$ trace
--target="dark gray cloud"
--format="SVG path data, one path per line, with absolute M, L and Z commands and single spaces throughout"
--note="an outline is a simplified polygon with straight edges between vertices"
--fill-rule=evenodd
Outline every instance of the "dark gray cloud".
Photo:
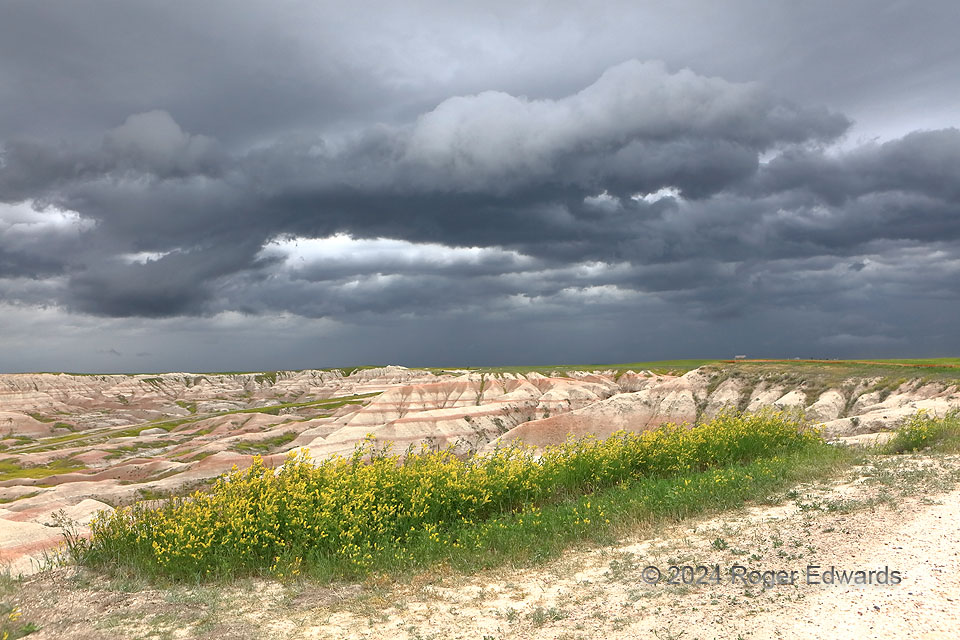
M 157 367 L 211 368 L 167 363 L 178 335 L 209 355 L 214 326 L 240 334 L 298 317 L 283 360 L 262 366 L 292 366 L 313 322 L 341 335 L 341 364 L 371 358 L 374 344 L 411 362 L 445 354 L 425 341 L 446 336 L 464 358 L 569 360 L 599 349 L 596 359 L 615 359 L 614 338 L 635 351 L 673 343 L 663 356 L 755 351 L 926 352 L 960 348 L 941 318 L 960 301 L 960 131 L 943 106 L 960 97 L 957 44 L 943 24 L 958 11 L 953 3 L 928 3 L 909 14 L 897 3 L 848 2 L 825 19 L 817 1 L 802 6 L 747 2 L 734 9 L 688 0 L 689 20 L 641 3 L 612 4 L 598 12 L 572 5 L 438 4 L 278 7 L 256 2 L 175 8 L 163 3 L 79 2 L 64 6 L 12 2 L 0 24 L 0 300 L 12 321 L 61 313 L 92 341 L 86 318 L 136 334 L 139 326 L 161 327 L 145 339 Z M 105 343 L 96 352 L 145 353 L 143 344 Z M 502 344 L 504 331 L 540 326 L 517 344 Z M 407 336 L 399 349 L 375 337 L 380 330 Z M 925 315 L 893 312 L 892 303 L 925 310 Z M 641 317 L 647 337 L 628 337 Z
M 123 124 L 106 132 L 98 149 L 71 148 L 64 145 L 14 139 L 3 146 L 1 159 L 3 170 L 0 179 L 0 196 L 6 201 L 18 201 L 53 193 L 70 186 L 109 177 L 115 180 L 145 177 L 157 180 L 184 178 L 215 177 L 222 169 L 223 159 L 215 142 L 206 136 L 186 134 L 166 111 L 155 110 L 128 116 Z

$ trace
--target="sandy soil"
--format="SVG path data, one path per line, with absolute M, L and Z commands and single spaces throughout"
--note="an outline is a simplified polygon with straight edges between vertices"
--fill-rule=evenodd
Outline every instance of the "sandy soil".
M 879 459 L 830 484 L 799 487 L 774 503 L 640 533 L 613 546 L 570 551 L 559 559 L 534 568 L 500 570 L 472 576 L 425 574 L 402 583 L 323 586 L 250 580 L 231 585 L 152 588 L 135 581 L 111 580 L 69 567 L 39 574 L 5 587 L 23 611 L 23 616 L 42 628 L 30 638 L 316 638 L 490 639 L 659 638 L 954 638 L 960 619 L 960 457 L 900 457 Z M 857 585 L 807 584 L 807 565 L 818 565 L 821 574 L 830 569 L 899 572 L 901 583 Z M 648 584 L 651 565 L 668 577 L 670 565 L 704 565 L 719 573 L 719 584 Z M 798 572 L 795 583 L 770 586 L 731 583 L 730 570 L 741 565 L 747 570 Z

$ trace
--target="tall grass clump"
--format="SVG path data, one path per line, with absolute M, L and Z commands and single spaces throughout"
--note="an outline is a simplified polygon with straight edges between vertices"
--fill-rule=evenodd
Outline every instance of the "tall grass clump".
M 955 410 L 940 418 L 921 410 L 914 415 L 906 419 L 898 426 L 896 434 L 884 447 L 884 452 L 893 454 L 918 451 L 929 448 L 942 450 L 950 452 L 960 450 L 960 412 Z
M 689 495 L 709 502 L 711 492 L 726 491 L 722 505 L 743 497 L 737 492 L 764 477 L 783 477 L 783 457 L 825 446 L 817 433 L 805 427 L 798 417 L 783 413 L 723 414 L 709 423 L 689 428 L 671 425 L 643 433 L 620 432 L 605 440 L 575 438 L 537 454 L 535 449 L 516 444 L 464 461 L 448 450 L 411 452 L 398 456 L 367 438 L 348 459 L 337 457 L 314 464 L 304 450 L 290 455 L 279 471 L 266 467 L 258 456 L 247 470 L 232 470 L 209 491 L 151 506 L 142 503 L 103 514 L 93 521 L 90 541 L 77 543 L 75 553 L 84 564 L 104 567 L 121 566 L 154 576 L 177 578 L 225 577 L 265 570 L 282 577 L 305 572 L 324 578 L 361 576 L 376 570 L 400 570 L 485 549 L 553 535 L 561 536 L 607 523 L 620 507 L 609 493 L 644 485 L 638 504 L 653 512 L 677 497 L 676 491 L 700 491 Z

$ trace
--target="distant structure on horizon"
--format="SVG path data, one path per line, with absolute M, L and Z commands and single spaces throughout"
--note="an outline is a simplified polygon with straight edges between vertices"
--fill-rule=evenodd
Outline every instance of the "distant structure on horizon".
M 737 360 L 744 360 L 748 357 L 745 355 L 735 355 L 734 359 Z

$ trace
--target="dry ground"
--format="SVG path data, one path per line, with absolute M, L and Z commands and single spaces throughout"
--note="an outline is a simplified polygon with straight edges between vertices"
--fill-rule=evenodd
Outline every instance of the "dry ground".
M 181 586 L 157 589 L 134 580 L 108 579 L 69 566 L 5 584 L 7 595 L 39 629 L 30 639 L 160 638 L 310 638 L 495 639 L 656 638 L 661 639 L 866 637 L 921 638 L 955 637 L 960 618 L 960 456 L 917 456 L 877 457 L 831 483 L 798 487 L 771 504 L 636 533 L 615 546 L 568 551 L 562 558 L 531 568 L 507 568 L 466 577 L 442 571 L 402 581 L 329 586 L 252 580 L 221 586 Z M 902 573 L 900 585 L 806 585 L 802 571 L 808 565 L 865 571 L 887 568 Z M 667 575 L 670 565 L 719 565 L 721 584 L 690 585 L 646 584 L 643 569 L 653 565 Z M 800 570 L 798 583 L 767 588 L 730 583 L 728 570 L 735 565 L 764 570 Z

